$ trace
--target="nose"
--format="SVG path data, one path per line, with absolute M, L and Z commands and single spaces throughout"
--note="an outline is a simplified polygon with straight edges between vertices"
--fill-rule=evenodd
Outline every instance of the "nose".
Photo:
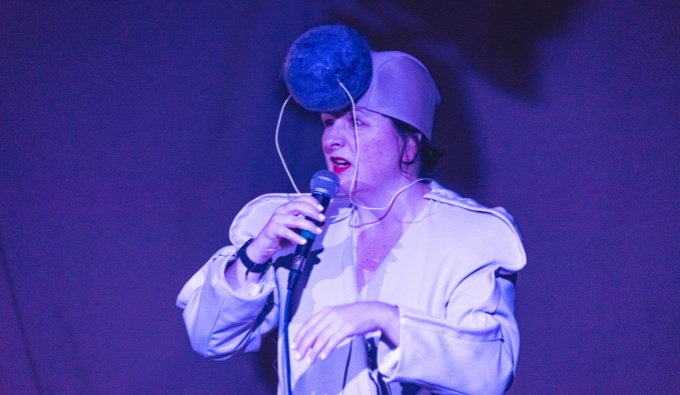
M 335 150 L 343 147 L 346 143 L 346 135 L 344 132 L 340 122 L 335 122 L 334 124 L 329 126 L 325 127 L 324 132 L 322 136 L 322 143 L 324 151 L 327 152 Z

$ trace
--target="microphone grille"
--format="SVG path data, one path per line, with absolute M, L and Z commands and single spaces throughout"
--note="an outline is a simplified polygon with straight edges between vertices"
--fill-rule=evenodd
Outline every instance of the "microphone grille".
M 311 189 L 312 193 L 318 192 L 323 193 L 328 195 L 332 198 L 337 194 L 340 188 L 340 181 L 338 176 L 334 173 L 328 170 L 320 170 L 313 175 L 311 182 Z

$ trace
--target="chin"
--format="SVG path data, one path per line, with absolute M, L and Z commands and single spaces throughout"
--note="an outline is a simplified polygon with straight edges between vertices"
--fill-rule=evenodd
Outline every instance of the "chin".
M 352 181 L 351 179 L 347 180 L 342 180 L 341 178 L 340 187 L 340 192 L 346 195 L 349 195 L 351 187 Z

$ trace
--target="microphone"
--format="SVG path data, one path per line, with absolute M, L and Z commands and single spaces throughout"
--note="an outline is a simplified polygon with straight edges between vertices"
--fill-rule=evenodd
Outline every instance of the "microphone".
M 336 174 L 328 170 L 321 170 L 313 175 L 311 182 L 311 189 L 312 195 L 323 207 L 322 213 L 325 212 L 331 200 L 338 192 L 340 188 L 340 180 Z M 304 271 L 305 265 L 316 237 L 316 234 L 305 230 L 301 230 L 300 235 L 308 241 L 305 244 L 297 246 L 289 274 L 288 285 L 288 290 L 293 290 L 300 276 Z M 310 218 L 305 218 L 320 226 L 320 222 Z

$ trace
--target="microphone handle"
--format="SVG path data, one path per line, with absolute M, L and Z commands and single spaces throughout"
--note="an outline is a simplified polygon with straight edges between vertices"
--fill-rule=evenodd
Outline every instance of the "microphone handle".
M 305 244 L 297 246 L 289 274 L 288 289 L 293 290 L 300 276 L 304 270 L 304 266 L 311 251 L 312 246 L 316 238 L 316 234 L 306 230 L 301 230 L 300 235 L 308 241 Z M 312 195 L 323 207 L 322 213 L 324 214 L 331 200 L 331 198 L 327 193 L 313 192 Z M 304 217 L 308 220 L 314 223 L 315 225 L 320 226 L 320 222 L 308 217 Z

